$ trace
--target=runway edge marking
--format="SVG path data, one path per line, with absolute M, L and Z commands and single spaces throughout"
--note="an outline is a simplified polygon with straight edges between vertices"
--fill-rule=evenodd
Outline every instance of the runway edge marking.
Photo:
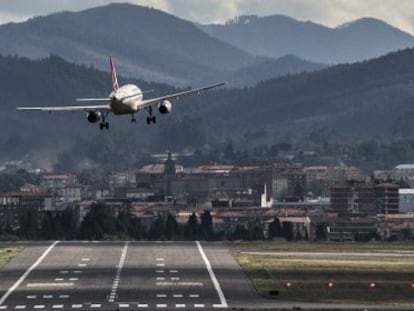
M 32 266 L 28 268 L 24 274 L 16 281 L 0 299 L 0 305 L 2 305 L 5 301 L 11 294 L 27 277 L 31 272 L 33 270 L 37 267 L 50 252 L 59 242 L 60 241 L 56 241 L 51 245 L 46 249 L 46 250 L 37 260 Z
M 211 264 L 204 251 L 199 241 L 196 241 L 197 246 L 201 256 L 203 259 L 205 263 L 207 269 L 209 273 L 211 279 L 218 294 L 220 300 L 220 304 L 216 304 L 212 307 L 219 308 L 228 308 L 228 305 L 226 299 L 219 283 L 212 268 Z

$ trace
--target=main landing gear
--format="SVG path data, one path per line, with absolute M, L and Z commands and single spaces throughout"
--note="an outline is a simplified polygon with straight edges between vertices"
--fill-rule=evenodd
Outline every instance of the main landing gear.
M 106 129 L 109 130 L 109 124 L 106 120 L 106 119 L 108 115 L 108 113 L 103 113 L 102 116 L 102 122 L 99 124 L 100 130 Z
M 149 115 L 146 120 L 147 122 L 147 124 L 156 123 L 156 118 L 157 117 L 153 116 L 152 112 L 153 114 L 153 110 L 151 106 L 150 105 L 147 109 L 147 110 L 149 114 Z
M 131 121 L 131 123 L 136 123 L 137 121 L 135 117 L 134 118 L 134 114 L 132 114 Z

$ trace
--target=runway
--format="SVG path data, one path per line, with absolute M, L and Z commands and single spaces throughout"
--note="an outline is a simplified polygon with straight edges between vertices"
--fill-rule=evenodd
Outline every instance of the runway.
M 185 309 L 225 309 L 247 305 L 253 301 L 260 300 L 249 281 L 229 251 L 217 243 L 181 242 L 52 242 L 46 245 L 30 245 L 0 272 L 0 310 L 124 310 Z

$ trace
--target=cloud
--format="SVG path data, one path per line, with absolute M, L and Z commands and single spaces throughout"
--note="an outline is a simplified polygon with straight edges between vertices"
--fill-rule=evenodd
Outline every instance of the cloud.
M 154 7 L 188 20 L 204 23 L 222 23 L 239 15 L 251 14 L 260 15 L 284 14 L 300 20 L 309 20 L 333 27 L 362 17 L 372 17 L 381 19 L 401 29 L 414 33 L 414 0 L 280 0 L 58 0 L 14 0 L 12 1 L 0 1 L 0 22 L 15 21 L 20 21 L 28 17 L 36 15 L 43 15 L 58 11 L 68 10 L 75 11 L 116 2 L 129 2 L 141 5 Z

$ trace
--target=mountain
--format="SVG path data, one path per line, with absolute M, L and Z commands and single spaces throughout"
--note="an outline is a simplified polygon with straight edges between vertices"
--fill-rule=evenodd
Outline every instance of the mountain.
M 290 59 L 291 64 L 287 64 L 287 60 L 275 62 L 266 70 L 263 69 L 273 60 L 263 57 L 258 57 L 208 35 L 192 23 L 155 9 L 129 4 L 113 4 L 77 12 L 64 12 L 31 19 L 23 23 L 0 25 L 0 55 L 17 55 L 35 59 L 47 57 L 51 54 L 58 55 L 71 62 L 94 66 L 102 70 L 108 70 L 108 55 L 113 54 L 119 72 L 126 76 L 167 83 L 171 85 L 184 86 L 190 85 L 197 86 L 201 84 L 227 80 L 235 85 L 253 85 L 259 81 L 280 76 L 281 74 L 318 69 L 320 67 L 308 62 Z M 245 68 L 251 68 L 254 74 L 250 76 L 244 75 Z M 242 70 L 242 75 L 238 75 L 238 70 Z M 240 78 L 246 76 L 246 82 Z
M 276 58 L 289 54 L 295 55 L 303 59 L 326 64 L 351 63 L 384 55 L 390 52 L 414 46 L 414 37 L 382 21 L 371 18 L 363 18 L 335 28 L 331 28 L 308 21 L 304 22 L 282 15 L 274 15 L 265 17 L 249 16 L 242 16 L 230 21 L 223 25 L 198 25 L 208 34 L 242 49 L 252 54 Z
M 263 82 L 254 87 L 239 89 L 216 89 L 198 96 L 184 97 L 173 103 L 173 112 L 165 116 L 159 116 L 156 126 L 147 126 L 145 122 L 146 112 L 137 113 L 138 124 L 130 124 L 129 116 L 119 117 L 110 116 L 111 131 L 99 131 L 96 124 L 88 124 L 83 113 L 57 113 L 53 114 L 20 112 L 15 111 L 15 106 L 61 105 L 72 105 L 76 97 L 92 96 L 101 97 L 107 94 L 111 84 L 109 74 L 95 69 L 69 63 L 57 56 L 37 61 L 14 57 L 0 57 L 0 141 L 3 156 L 21 157 L 25 154 L 46 150 L 40 159 L 46 159 L 76 142 L 75 153 L 81 155 L 81 150 L 87 150 L 97 158 L 105 157 L 109 161 L 121 153 L 133 161 L 137 150 L 164 150 L 170 148 L 178 150 L 188 147 L 195 148 L 205 145 L 229 140 L 240 143 L 243 148 L 252 148 L 260 144 L 272 144 L 287 140 L 299 143 L 314 142 L 321 144 L 326 141 L 351 144 L 373 139 L 384 142 L 404 138 L 414 139 L 414 61 L 414 49 L 408 49 L 368 61 L 346 65 L 339 65 L 315 72 L 287 76 Z M 137 83 L 144 89 L 155 89 L 156 93 L 151 95 L 156 96 L 178 90 L 163 84 L 151 84 L 119 77 L 120 83 Z
M 284 76 L 297 74 L 300 73 L 317 71 L 327 67 L 326 65 L 319 63 L 315 63 L 303 60 L 293 55 L 288 55 L 275 59 L 268 59 L 258 64 L 247 67 L 241 68 L 224 76 L 222 80 L 228 81 L 229 85 L 234 87 L 255 86 L 258 82 L 272 79 Z
M 48 56 L 52 54 L 58 55 L 72 62 L 88 65 L 92 64 L 98 68 L 108 70 L 108 55 L 112 54 L 116 61 L 118 71 L 126 76 L 142 78 L 151 81 L 167 82 L 171 84 L 185 85 L 197 83 L 207 74 L 211 76 L 259 63 L 263 60 L 257 57 L 216 39 L 206 34 L 191 23 L 155 9 L 128 4 L 113 4 L 86 10 L 79 12 L 66 12 L 33 18 L 24 23 L 0 25 L 0 53 L 4 55 L 17 55 L 36 59 Z

